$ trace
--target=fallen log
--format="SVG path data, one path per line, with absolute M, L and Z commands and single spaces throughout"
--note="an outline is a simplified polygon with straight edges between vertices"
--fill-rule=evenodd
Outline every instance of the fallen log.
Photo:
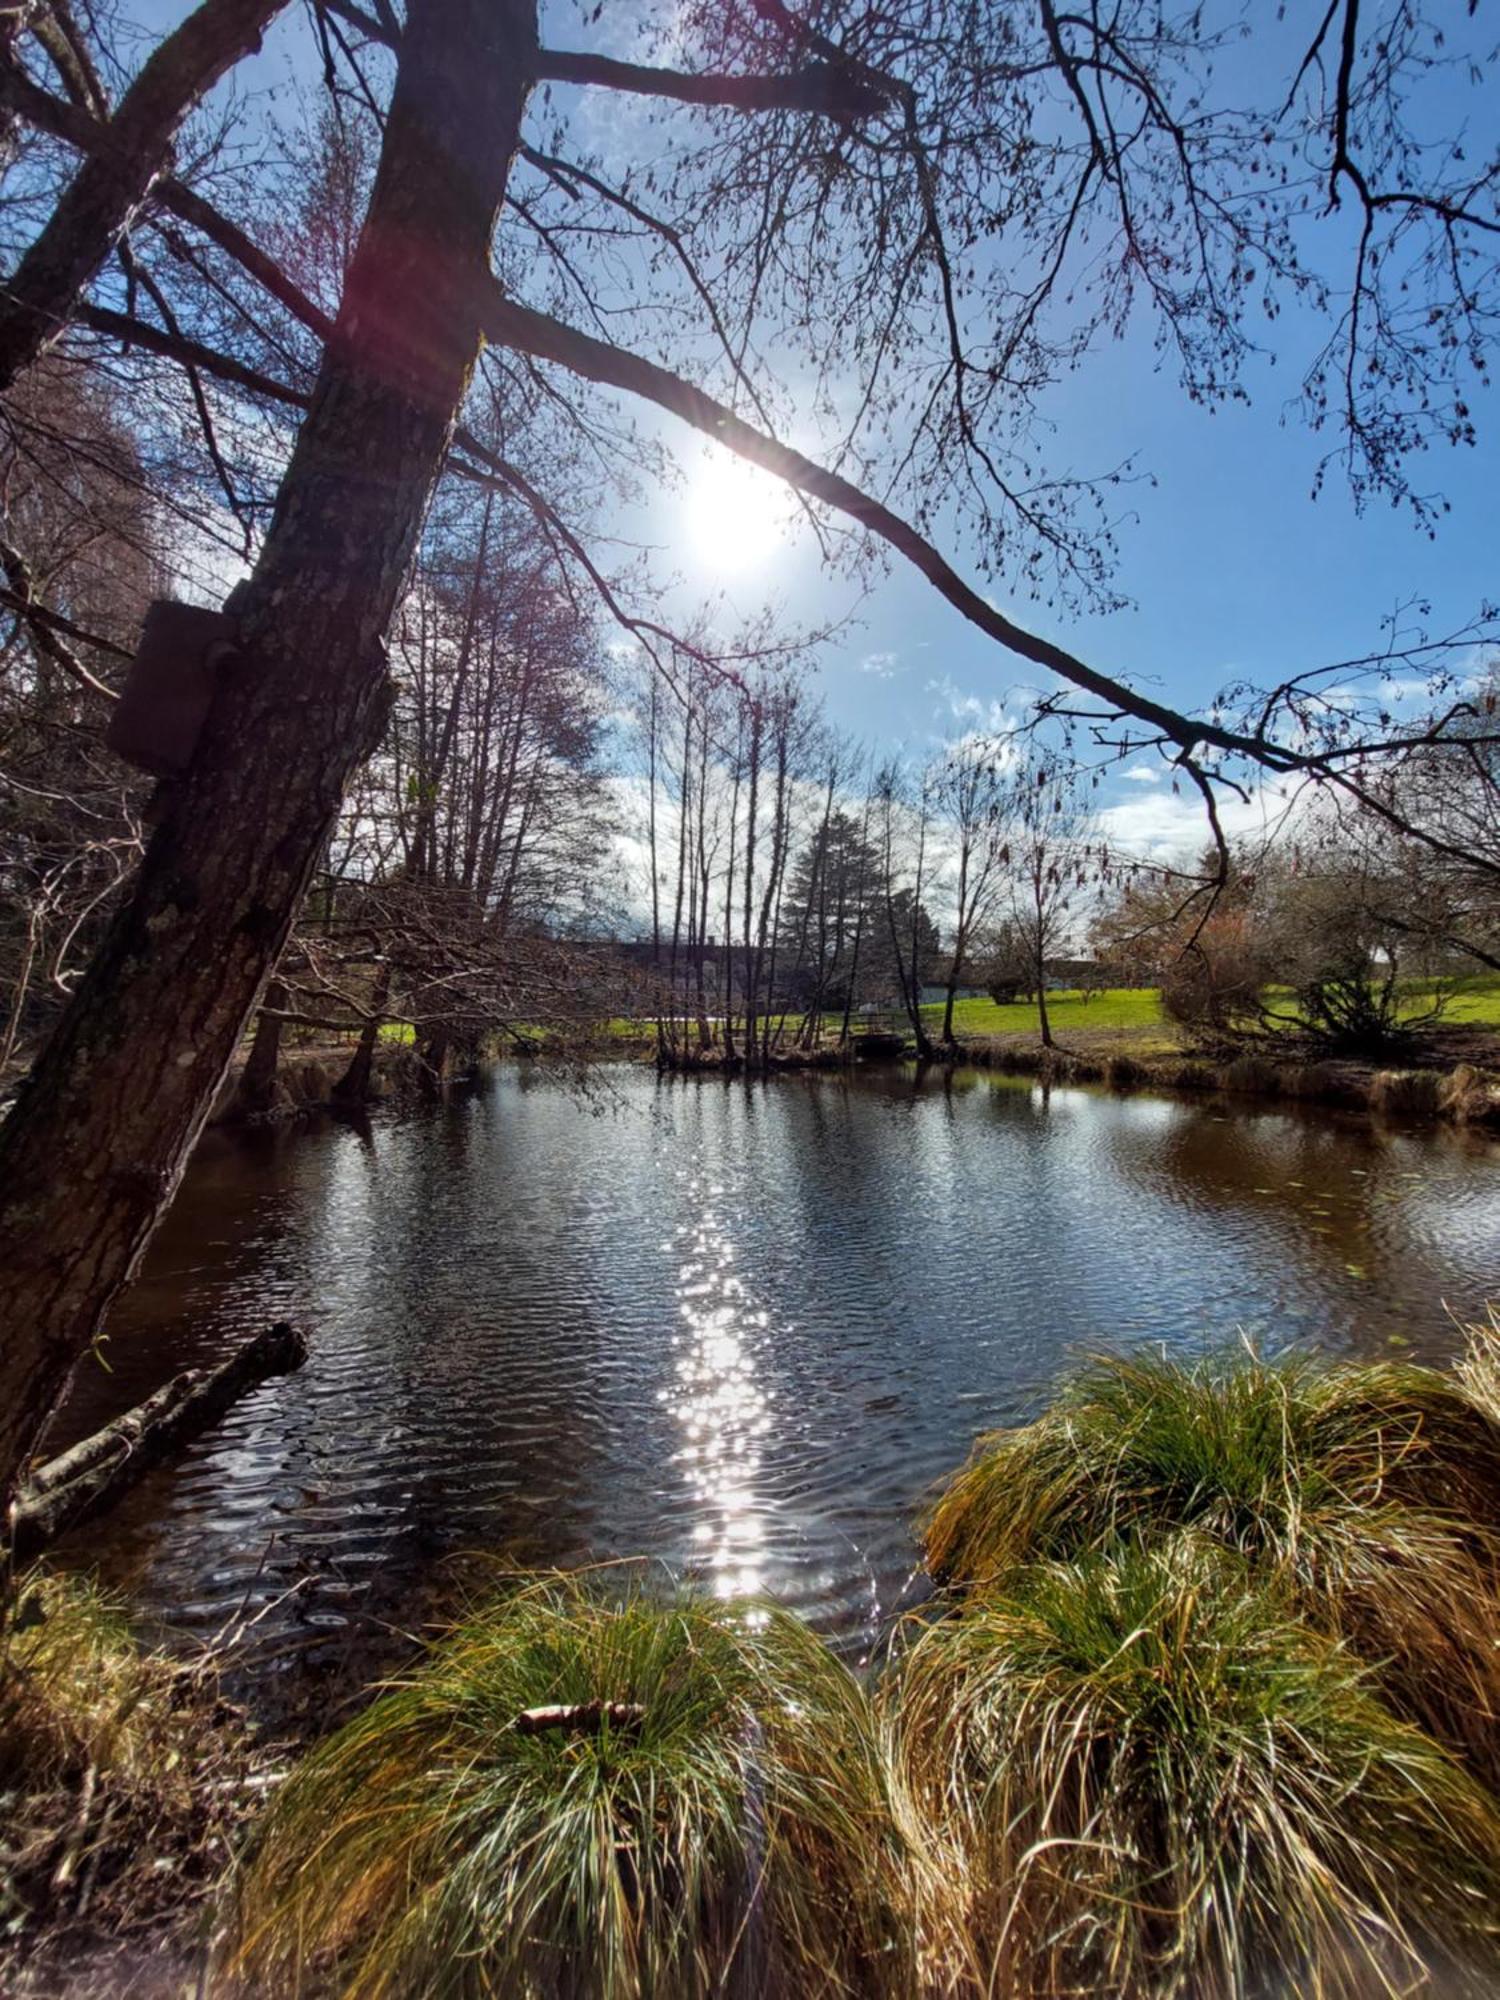
M 240 1397 L 272 1376 L 294 1371 L 307 1359 L 305 1336 L 287 1322 L 279 1322 L 253 1337 L 217 1367 L 189 1369 L 177 1375 L 143 1402 L 29 1474 L 16 1507 L 11 1538 L 13 1555 L 24 1560 L 63 1532 L 105 1511 L 155 1466 L 216 1423 Z
M 645 1719 L 646 1710 L 641 1704 L 596 1699 L 582 1703 L 552 1705 L 522 1710 L 515 1716 L 512 1727 L 517 1734 L 534 1735 L 556 1730 L 597 1734 L 607 1725 L 614 1729 L 637 1729 Z

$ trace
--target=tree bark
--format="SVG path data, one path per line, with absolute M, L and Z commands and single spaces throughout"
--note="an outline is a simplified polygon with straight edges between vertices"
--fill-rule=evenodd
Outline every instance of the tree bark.
M 20 1560 L 28 1559 L 61 1533 L 106 1511 L 155 1466 L 215 1424 L 236 1401 L 274 1375 L 294 1372 L 307 1358 L 306 1340 L 289 1323 L 279 1322 L 247 1342 L 217 1368 L 182 1371 L 141 1404 L 36 1470 L 24 1487 L 16 1513 L 12 1552 Z
M 1039 944 L 1035 963 L 1040 1039 L 1043 1047 L 1049 1049 L 1055 1046 L 1047 1005 L 1045 958 L 1043 950 Z
M 0 1136 L 0 1505 L 12 1499 L 24 1463 L 109 1303 L 127 1280 L 168 1203 L 269 970 L 276 963 L 354 767 L 378 739 L 387 701 L 383 644 L 480 344 L 477 300 L 536 57 L 535 0 L 413 0 L 371 202 L 334 331 L 264 547 L 239 615 L 245 665 L 221 678 L 192 767 L 171 789 L 129 902 L 118 915 Z
M 152 52 L 105 129 L 107 143 L 85 160 L 0 296 L 0 389 L 4 389 L 64 331 L 81 296 L 111 254 L 159 175 L 170 165 L 173 139 L 186 117 L 233 64 L 258 47 L 263 30 L 285 4 L 285 0 L 207 0 Z

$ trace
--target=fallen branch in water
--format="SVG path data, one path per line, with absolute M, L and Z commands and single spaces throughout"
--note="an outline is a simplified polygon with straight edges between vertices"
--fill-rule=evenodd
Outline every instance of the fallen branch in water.
M 21 1560 L 34 1554 L 64 1531 L 105 1511 L 157 1464 L 215 1424 L 240 1397 L 270 1377 L 296 1370 L 307 1357 L 306 1338 L 287 1322 L 279 1322 L 252 1338 L 216 1368 L 192 1368 L 174 1377 L 148 1399 L 31 1473 L 17 1503 L 12 1536 L 13 1553 Z

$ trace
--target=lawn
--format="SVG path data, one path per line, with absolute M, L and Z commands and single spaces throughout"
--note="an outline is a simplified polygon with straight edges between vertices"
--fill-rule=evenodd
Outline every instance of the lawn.
M 1163 1013 L 1157 988 L 1116 988 L 1086 993 L 1073 989 L 1048 993 L 1048 1012 L 1053 1031 L 1065 1047 L 1081 1038 L 1103 1033 L 1114 1047 L 1128 1040 L 1131 1053 L 1142 1057 L 1179 1048 L 1179 1032 Z M 998 1004 L 986 997 L 956 1001 L 953 1028 L 960 1041 L 1039 1035 L 1039 1015 L 1035 1001 Z M 1441 1020 L 1444 1025 L 1500 1028 L 1500 974 L 1484 974 L 1452 984 Z M 648 1044 L 654 1040 L 654 1021 L 617 1017 L 601 1024 L 597 1034 L 605 1042 Z M 934 1039 L 942 1026 L 942 1002 L 922 1009 Z M 1422 1012 L 1430 1003 L 1430 988 L 1413 988 L 1409 1011 Z M 842 1016 L 831 1014 L 824 1018 L 827 1035 L 836 1039 Z M 393 1038 L 410 1039 L 411 1029 L 393 1026 L 382 1031 Z M 892 1014 L 893 1025 L 901 1026 L 900 1014 Z M 788 1019 L 793 1026 L 799 1017 L 795 1012 Z
M 1052 1028 L 1059 1037 L 1108 1030 L 1158 1031 L 1151 1044 L 1166 1046 L 1176 1042 L 1176 1032 L 1163 1014 L 1157 988 L 1108 989 L 1088 995 L 1073 990 L 1048 994 L 1048 1009 Z M 1034 1002 L 997 1003 L 986 998 L 957 1001 L 954 1012 L 954 1028 L 960 1039 L 1039 1032 L 1038 1008 Z M 1500 974 L 1482 974 L 1449 984 L 1447 1002 L 1440 1018 L 1442 1025 L 1500 1027 Z M 1409 1012 L 1424 1013 L 1431 1003 L 1431 987 L 1413 988 L 1409 996 Z M 941 1026 L 942 1008 L 941 1003 L 922 1010 L 935 1031 Z
M 1450 997 L 1442 1019 L 1448 1024 L 1500 1027 L 1500 974 L 1487 974 L 1464 980 Z
M 1061 990 L 1047 994 L 1049 1017 L 1054 1033 L 1128 1029 L 1157 1029 L 1170 1036 L 1156 989 L 1107 989 L 1086 995 L 1075 990 Z M 957 1000 L 954 1010 L 954 1031 L 960 1039 L 1039 1032 L 1039 1011 L 1035 1002 L 996 1003 L 988 998 Z M 943 1010 L 942 1003 L 922 1009 L 933 1031 L 941 1029 Z

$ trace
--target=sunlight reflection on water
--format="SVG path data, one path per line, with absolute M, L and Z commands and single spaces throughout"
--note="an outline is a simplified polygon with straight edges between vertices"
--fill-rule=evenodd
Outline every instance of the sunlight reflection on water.
M 701 1516 L 691 1532 L 700 1563 L 720 1597 L 755 1595 L 765 1589 L 766 1522 L 756 1483 L 762 1460 L 762 1443 L 771 1426 L 771 1399 L 758 1367 L 759 1351 L 767 1336 L 771 1316 L 756 1307 L 735 1269 L 735 1246 L 713 1202 L 727 1190 L 700 1172 L 683 1174 L 688 1209 L 699 1211 L 697 1219 L 680 1226 L 674 1246 L 680 1252 L 676 1284 L 683 1328 L 674 1335 L 673 1383 L 660 1392 L 685 1437 L 675 1457 Z

